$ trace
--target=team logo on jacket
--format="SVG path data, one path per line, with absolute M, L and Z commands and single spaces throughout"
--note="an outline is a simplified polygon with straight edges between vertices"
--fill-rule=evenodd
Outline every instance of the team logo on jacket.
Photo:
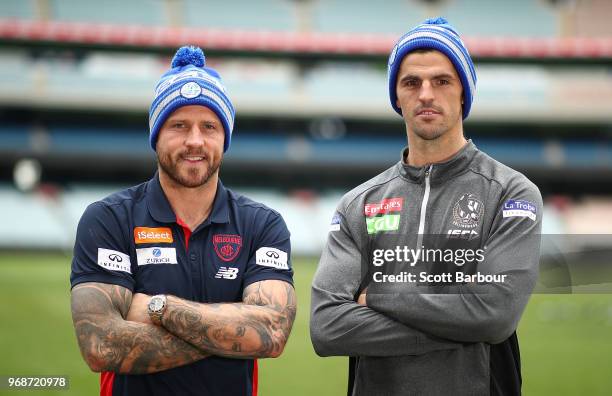
M 465 229 L 471 229 L 477 227 L 484 213 L 484 204 L 473 194 L 467 193 L 462 195 L 453 207 L 453 218 L 452 225 Z
M 151 247 L 149 248 L 144 248 L 136 249 L 137 257 L 137 262 L 139 266 L 154 264 L 178 264 L 176 256 L 176 248 L 158 247 Z
M 239 268 L 231 267 L 227 267 L 221 266 L 215 276 L 216 279 L 227 279 L 232 280 L 237 278 L 237 275 L 239 271 Z
M 336 212 L 333 216 L 332 219 L 329 230 L 330 232 L 339 231 L 341 227 L 341 219 L 340 214 Z
M 371 235 L 386 231 L 395 231 L 399 229 L 401 215 L 396 212 L 401 212 L 403 205 L 403 197 L 395 197 L 393 198 L 388 198 L 376 203 L 367 203 L 364 207 L 364 213 L 366 217 L 366 223 L 367 233 Z
M 367 203 L 364 207 L 364 213 L 366 217 L 374 217 L 374 216 L 387 214 L 391 212 L 401 212 L 403 205 L 403 197 L 397 197 L 393 198 L 384 199 L 380 202 L 376 203 Z
M 130 256 L 118 251 L 107 249 L 102 248 L 98 248 L 98 254 L 97 261 L 98 265 L 108 270 L 117 271 L 121 271 L 131 273 L 131 269 Z
M 172 230 L 167 227 L 135 227 L 133 232 L 134 234 L 134 240 L 136 244 L 155 243 L 173 243 L 173 237 Z
M 271 247 L 260 247 L 256 252 L 256 264 L 262 266 L 271 267 L 280 270 L 288 270 L 289 268 L 288 254 L 285 252 L 279 249 Z
M 535 205 L 531 202 L 524 200 L 518 200 L 510 199 L 505 202 L 503 206 L 502 212 L 503 218 L 512 217 L 527 217 L 534 221 L 536 220 L 536 216 L 537 210 Z
M 238 255 L 240 251 L 242 244 L 242 238 L 240 235 L 228 234 L 218 234 L 213 236 L 213 243 L 215 251 L 218 257 L 222 260 L 227 262 L 235 259 Z

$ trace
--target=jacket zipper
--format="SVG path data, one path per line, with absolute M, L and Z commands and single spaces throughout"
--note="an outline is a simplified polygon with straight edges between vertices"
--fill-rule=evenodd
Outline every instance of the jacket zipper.
M 433 167 L 432 163 L 425 172 L 425 190 L 422 202 L 420 214 L 420 219 L 418 231 L 418 236 L 416 249 L 420 249 L 422 242 L 424 232 L 426 211 L 427 209 L 427 205 L 430 193 L 430 175 Z

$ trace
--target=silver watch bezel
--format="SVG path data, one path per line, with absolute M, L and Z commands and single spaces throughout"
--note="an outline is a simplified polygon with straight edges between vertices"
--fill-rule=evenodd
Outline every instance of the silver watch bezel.
M 162 294 L 158 295 L 151 297 L 147 307 L 149 315 L 157 317 L 159 319 L 161 319 L 161 316 L 166 308 L 167 300 L 166 296 Z M 161 306 L 158 305 L 158 302 L 161 302 Z

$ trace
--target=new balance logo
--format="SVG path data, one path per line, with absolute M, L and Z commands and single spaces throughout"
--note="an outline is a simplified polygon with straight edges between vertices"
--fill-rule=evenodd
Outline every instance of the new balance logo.
M 236 279 L 239 270 L 238 268 L 230 267 L 220 267 L 217 273 L 216 272 L 215 278 L 220 279 L 220 278 L 225 279 Z

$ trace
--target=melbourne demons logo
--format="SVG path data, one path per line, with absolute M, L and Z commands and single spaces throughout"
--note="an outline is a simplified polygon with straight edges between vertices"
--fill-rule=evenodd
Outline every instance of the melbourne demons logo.
M 213 236 L 213 243 L 215 251 L 220 259 L 227 262 L 231 261 L 235 259 L 239 253 L 242 245 L 242 239 L 240 235 L 226 234 L 218 234 Z

